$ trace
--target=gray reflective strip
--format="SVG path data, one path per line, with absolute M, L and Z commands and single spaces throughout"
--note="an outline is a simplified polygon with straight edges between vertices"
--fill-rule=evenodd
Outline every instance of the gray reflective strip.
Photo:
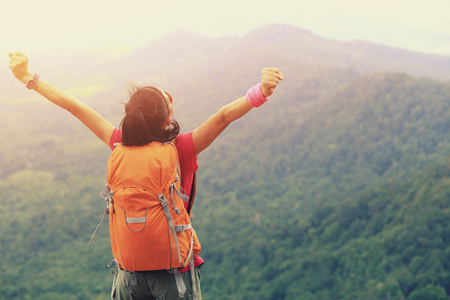
M 145 223 L 146 221 L 146 217 L 138 217 L 134 218 L 126 218 L 126 220 L 127 224 L 136 223 Z
M 188 224 L 184 225 L 175 225 L 174 228 L 175 226 L 175 230 L 178 234 L 178 232 L 182 232 L 184 231 L 192 228 L 192 225 L 191 224 Z

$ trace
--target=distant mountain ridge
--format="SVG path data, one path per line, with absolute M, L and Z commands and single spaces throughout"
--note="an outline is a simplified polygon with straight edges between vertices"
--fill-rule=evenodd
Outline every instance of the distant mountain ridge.
M 191 78 L 196 75 L 200 76 L 221 68 L 230 64 L 242 57 L 256 58 L 259 64 L 266 62 L 275 64 L 279 61 L 283 61 L 287 64 L 304 63 L 343 68 L 353 68 L 362 72 L 380 71 L 385 72 L 403 72 L 414 76 L 431 78 L 443 80 L 450 80 L 450 57 L 446 56 L 432 55 L 380 45 L 365 41 L 342 42 L 320 37 L 306 30 L 289 25 L 275 24 L 266 26 L 251 32 L 242 38 L 228 38 L 212 39 L 186 31 L 177 31 L 142 47 L 120 59 L 111 63 L 111 67 L 118 65 L 132 72 L 136 76 L 136 67 L 148 66 L 139 73 L 144 76 L 146 72 L 169 74 L 178 79 L 189 73 Z
M 277 66 L 284 69 L 299 64 L 311 64 L 337 68 L 349 68 L 361 72 L 402 72 L 418 77 L 426 77 L 441 80 L 450 80 L 450 56 L 433 55 L 390 47 L 365 41 L 342 42 L 317 36 L 308 30 L 284 24 L 271 24 L 255 30 L 241 38 L 235 37 L 210 38 L 184 30 L 178 30 L 155 41 L 146 44 L 127 54 L 107 59 L 95 54 L 66 55 L 57 53 L 53 55 L 39 58 L 30 57 L 33 70 L 42 74 L 49 79 L 58 79 L 60 75 L 70 73 L 75 83 L 85 77 L 107 73 L 108 77 L 102 76 L 102 80 L 109 82 L 126 79 L 147 81 L 152 78 L 152 84 L 183 85 L 182 81 L 194 80 L 200 77 L 207 76 L 231 65 L 236 65 L 235 73 L 241 75 L 248 71 L 239 67 L 246 65 L 241 61 L 252 62 L 255 67 L 268 66 Z M 0 75 L 5 76 L 6 81 L 0 82 L 0 89 L 7 90 L 13 79 L 7 66 L 0 69 Z

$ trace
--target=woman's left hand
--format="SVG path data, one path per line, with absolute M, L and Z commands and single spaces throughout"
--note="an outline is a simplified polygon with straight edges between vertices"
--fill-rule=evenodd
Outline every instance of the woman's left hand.
M 9 64 L 9 68 L 10 68 L 14 76 L 19 80 L 24 83 L 26 83 L 28 79 L 32 78 L 33 74 L 29 72 L 28 67 L 28 57 L 23 53 L 19 51 L 14 52 L 16 53 L 9 53 L 10 60 Z
M 283 74 L 276 68 L 272 67 L 270 68 L 264 68 L 262 71 L 262 77 L 261 86 L 262 92 L 265 97 L 268 97 L 272 95 L 279 81 L 283 80 Z

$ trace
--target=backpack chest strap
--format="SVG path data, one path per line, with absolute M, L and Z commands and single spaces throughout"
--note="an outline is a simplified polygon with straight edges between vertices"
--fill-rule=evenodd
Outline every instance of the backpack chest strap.
M 183 225 L 175 225 L 174 228 L 175 226 L 175 231 L 178 232 L 183 232 L 187 230 L 192 228 L 192 226 L 190 222 L 189 224 Z

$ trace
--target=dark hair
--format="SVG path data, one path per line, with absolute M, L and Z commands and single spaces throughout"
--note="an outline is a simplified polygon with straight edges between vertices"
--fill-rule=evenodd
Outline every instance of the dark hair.
M 132 84 L 130 92 L 130 99 L 125 105 L 125 116 L 121 122 L 122 134 L 122 145 L 127 146 L 141 146 L 156 141 L 165 143 L 174 139 L 179 133 L 180 127 L 177 121 L 172 120 L 168 126 L 164 125 L 170 113 L 170 108 L 161 90 L 155 87 L 148 86 L 144 87 Z

